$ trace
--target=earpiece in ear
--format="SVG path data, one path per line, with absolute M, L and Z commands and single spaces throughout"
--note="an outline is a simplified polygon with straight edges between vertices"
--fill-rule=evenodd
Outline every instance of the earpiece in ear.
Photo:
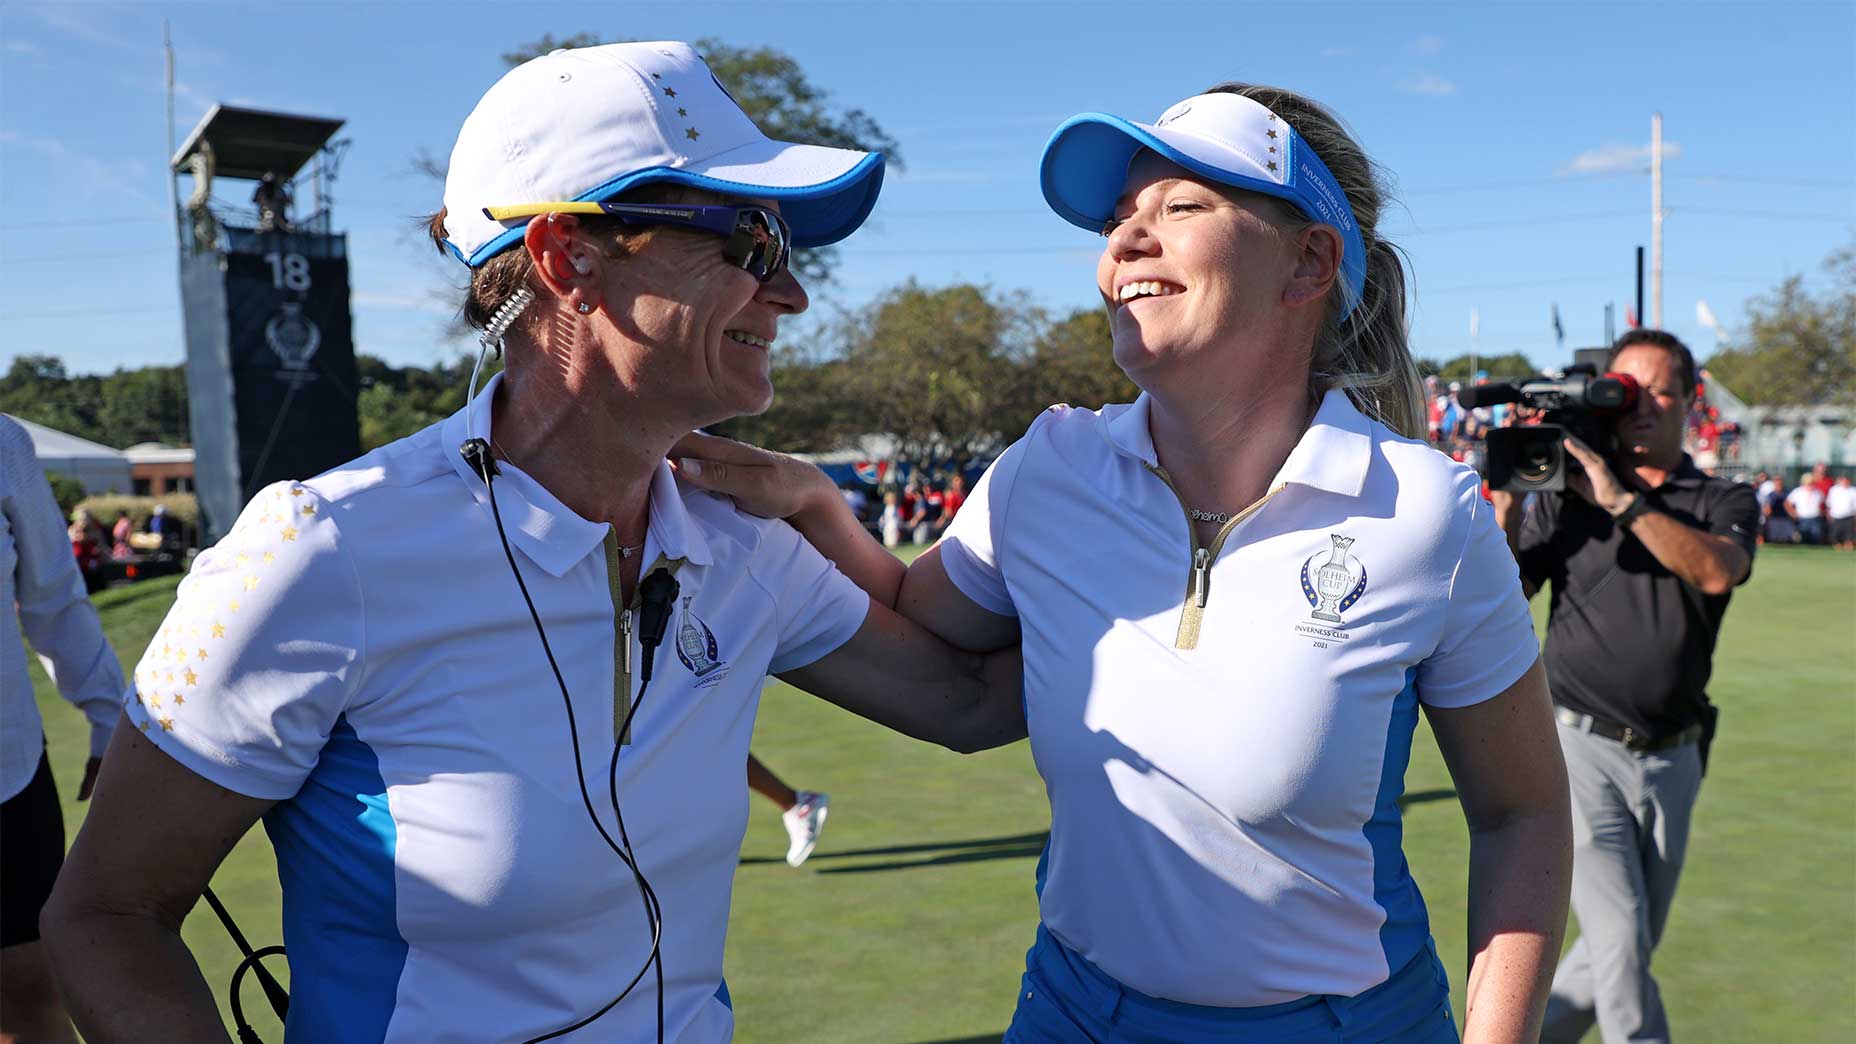
M 592 264 L 589 259 L 582 255 L 572 255 L 572 264 L 575 270 L 582 275 L 590 274 L 592 268 Z

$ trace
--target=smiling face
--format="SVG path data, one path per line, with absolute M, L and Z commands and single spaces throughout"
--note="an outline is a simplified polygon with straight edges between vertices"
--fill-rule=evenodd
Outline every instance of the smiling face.
M 605 298 L 622 333 L 645 348 L 649 365 L 640 368 L 637 378 L 643 389 L 667 403 L 681 405 L 697 426 L 767 409 L 773 398 L 769 354 L 781 317 L 805 311 L 809 297 L 789 267 L 765 283 L 722 259 L 722 239 L 703 232 L 658 225 L 648 243 L 631 258 L 609 266 Z M 778 203 L 691 191 L 678 201 L 703 205 L 759 205 L 778 212 Z
M 1109 311 L 1116 363 L 1142 388 L 1172 364 L 1215 358 L 1232 343 L 1274 344 L 1289 327 L 1282 301 L 1297 263 L 1297 239 L 1276 223 L 1279 212 L 1274 200 L 1229 190 L 1203 180 L 1152 152 L 1142 152 L 1131 164 L 1097 270 L 1098 288 Z

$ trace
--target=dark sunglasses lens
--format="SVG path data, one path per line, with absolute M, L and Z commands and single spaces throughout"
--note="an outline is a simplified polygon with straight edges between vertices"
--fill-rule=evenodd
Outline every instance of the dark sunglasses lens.
M 746 270 L 762 282 L 770 281 L 786 264 L 788 240 L 784 223 L 775 213 L 761 209 L 743 209 L 738 216 L 735 232 L 729 239 L 726 259 Z

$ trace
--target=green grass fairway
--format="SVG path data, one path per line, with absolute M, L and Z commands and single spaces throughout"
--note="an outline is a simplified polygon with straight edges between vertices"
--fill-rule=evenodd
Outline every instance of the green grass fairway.
M 1031 876 L 1049 819 L 1041 788 L 1024 745 L 965 758 L 907 741 L 775 682 L 766 692 L 754 750 L 792 785 L 832 793 L 832 813 L 819 850 L 799 871 L 784 866 L 785 837 L 773 806 L 755 796 L 737 879 L 727 965 L 742 1042 L 897 1044 L 996 1040 L 1011 1011 L 1022 960 L 1037 918 Z M 1815 549 L 1767 548 L 1728 613 L 1710 692 L 1723 709 L 1723 729 L 1697 815 L 1687 871 L 1656 966 L 1678 1039 L 1694 1042 L 1840 1042 L 1856 1039 L 1856 557 Z M 1430 906 L 1435 933 L 1462 1004 L 1467 834 L 1430 734 L 1420 728 L 1407 781 L 1407 853 Z M 254 941 L 278 942 L 277 891 L 269 846 L 256 831 L 235 850 L 214 883 Z M 138 658 L 173 596 L 172 580 L 105 592 L 96 599 L 125 668 Z M 74 831 L 84 810 L 70 799 L 84 756 L 84 722 L 35 675 L 69 827 Z M 186 923 L 186 937 L 221 996 L 235 961 L 232 946 L 203 903 Z

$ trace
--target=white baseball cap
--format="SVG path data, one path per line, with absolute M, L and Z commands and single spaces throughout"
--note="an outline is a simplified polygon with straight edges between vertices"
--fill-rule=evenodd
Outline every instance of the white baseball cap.
M 1189 97 L 1168 108 L 1154 124 L 1139 123 L 1106 113 L 1087 112 L 1067 120 L 1053 133 L 1042 158 L 1041 179 L 1046 202 L 1065 220 L 1091 231 L 1101 231 L 1112 217 L 1132 160 L 1145 148 L 1198 175 L 1218 183 L 1285 199 L 1313 221 L 1329 224 L 1341 233 L 1344 245 L 1342 264 L 1343 316 L 1362 299 L 1367 261 L 1362 238 L 1348 199 L 1320 157 L 1287 122 L 1253 99 L 1224 91 Z
M 882 154 L 770 140 L 756 127 L 689 44 L 674 41 L 618 44 L 558 50 L 517 67 L 492 86 L 465 121 L 451 156 L 444 195 L 446 244 L 466 264 L 476 267 L 521 238 L 527 217 L 496 221 L 484 209 L 538 203 L 603 201 L 646 182 L 670 182 L 735 195 L 778 200 L 797 247 L 821 247 L 849 236 L 869 215 L 881 186 L 884 163 Z

